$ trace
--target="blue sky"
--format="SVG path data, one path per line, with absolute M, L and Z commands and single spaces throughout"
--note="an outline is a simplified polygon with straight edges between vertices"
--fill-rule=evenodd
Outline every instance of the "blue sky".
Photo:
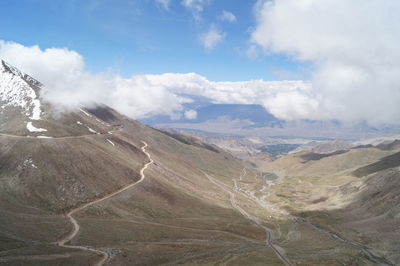
M 270 80 L 295 79 L 307 78 L 307 71 L 303 64 L 298 63 L 283 55 L 272 54 L 251 59 L 246 53 L 249 46 L 250 33 L 256 24 L 253 8 L 256 1 L 241 1 L 223 0 L 205 1 L 203 10 L 200 15 L 202 19 L 196 19 L 191 10 L 183 6 L 181 0 L 170 0 L 170 5 L 168 10 L 157 4 L 155 0 L 34 0 L 2 0 L 0 4 L 0 15 L 3 22 L 0 29 L 2 40 L 16 42 L 27 46 L 38 45 L 43 49 L 53 47 L 64 47 L 78 52 L 84 57 L 87 69 L 93 73 L 111 70 L 124 76 L 147 73 L 183 73 L 194 72 L 204 76 L 213 81 L 233 81 L 259 79 Z M 207 51 L 200 42 L 201 36 L 213 26 L 227 35 L 212 51 Z M 217 19 L 224 9 L 236 15 L 237 21 L 232 23 Z
M 75 107 L 95 102 L 107 104 L 134 118 L 141 118 L 159 114 L 174 117 L 186 112 L 184 105 L 187 100 L 180 97 L 183 93 L 194 99 L 198 96 L 205 97 L 214 103 L 262 105 L 268 112 L 283 120 L 309 119 L 314 120 L 338 119 L 348 121 L 365 120 L 373 124 L 400 122 L 400 73 L 399 24 L 400 0 L 323 0 L 123 0 L 0 0 L 0 57 L 46 84 L 52 100 Z M 219 19 L 223 11 L 230 12 L 231 21 Z M 258 52 L 249 57 L 252 46 Z M 166 9 L 161 3 L 169 4 Z

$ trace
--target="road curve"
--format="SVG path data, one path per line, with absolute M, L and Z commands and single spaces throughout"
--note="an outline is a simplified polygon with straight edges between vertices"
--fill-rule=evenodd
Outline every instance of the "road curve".
M 272 242 L 271 233 L 271 229 L 270 229 L 263 225 L 261 223 L 259 220 L 248 213 L 237 204 L 235 198 L 235 194 L 229 190 L 222 184 L 207 174 L 207 173 L 203 172 L 204 174 L 210 181 L 211 182 L 216 185 L 229 194 L 230 198 L 231 205 L 236 209 L 246 218 L 254 223 L 259 227 L 263 229 L 266 233 L 266 245 L 270 247 L 275 253 L 280 260 L 286 265 L 288 266 L 292 266 L 293 264 L 287 259 L 285 255 L 281 253 L 278 249 Z
M 148 157 L 149 161 L 141 168 L 140 173 L 140 179 L 136 182 L 130 184 L 112 193 L 107 195 L 102 198 L 98 199 L 73 209 L 66 214 L 66 216 L 70 221 L 73 226 L 73 229 L 71 233 L 55 243 L 62 247 L 76 249 L 93 252 L 98 254 L 102 256 L 101 260 L 94 265 L 98 266 L 102 266 L 109 258 L 109 254 L 102 250 L 90 247 L 74 245 L 69 245 L 65 243 L 70 242 L 78 233 L 80 229 L 79 223 L 72 215 L 86 208 L 110 198 L 137 185 L 142 182 L 145 178 L 144 172 L 148 167 L 150 165 L 154 163 L 150 155 L 146 150 L 147 146 L 148 146 L 146 142 L 142 141 L 144 145 L 141 148 L 142 152 Z

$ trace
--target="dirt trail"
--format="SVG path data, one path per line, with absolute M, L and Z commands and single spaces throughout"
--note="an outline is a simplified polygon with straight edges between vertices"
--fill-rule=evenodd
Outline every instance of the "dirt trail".
M 74 136 L 53 137 L 51 136 L 41 136 L 19 135 L 14 135 L 10 134 L 0 133 L 0 136 L 16 138 L 20 138 L 37 139 L 45 140 L 60 139 L 70 139 L 83 138 L 89 136 L 109 135 L 112 135 L 114 131 L 111 131 L 104 133 L 105 132 L 86 134 Z
M 285 255 L 281 253 L 277 247 L 277 246 L 272 243 L 271 233 L 271 229 L 270 229 L 262 224 L 259 220 L 248 213 L 237 204 L 236 201 L 235 194 L 224 186 L 226 185 L 221 183 L 210 176 L 207 173 L 203 172 L 205 175 L 210 181 L 211 182 L 219 187 L 227 193 L 229 194 L 230 198 L 231 205 L 237 210 L 246 218 L 254 223 L 259 227 L 263 229 L 266 233 L 266 245 L 270 247 L 275 253 L 278 257 L 285 265 L 292 266 L 291 262 L 287 259 Z
M 76 208 L 67 213 L 66 217 L 68 218 L 73 226 L 73 229 L 71 233 L 63 238 L 56 243 L 62 247 L 75 249 L 79 249 L 96 253 L 102 256 L 101 260 L 94 265 L 98 266 L 102 266 L 109 258 L 109 254 L 102 250 L 94 248 L 83 246 L 65 244 L 72 240 L 78 233 L 80 229 L 79 223 L 72 215 L 86 208 L 110 198 L 137 185 L 142 182 L 145 178 L 144 172 L 148 167 L 150 165 L 154 162 L 149 154 L 146 150 L 147 146 L 148 146 L 146 142 L 142 141 L 144 145 L 140 148 L 150 161 L 142 167 L 140 171 L 140 179 L 136 182 L 128 185 L 112 193 L 107 195 L 102 198 L 98 199 Z

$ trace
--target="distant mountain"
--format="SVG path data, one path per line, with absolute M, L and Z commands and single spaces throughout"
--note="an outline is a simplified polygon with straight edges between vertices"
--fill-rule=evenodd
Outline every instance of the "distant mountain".
M 284 124 L 284 122 L 276 118 L 265 110 L 262 106 L 258 105 L 230 104 L 221 104 L 203 103 L 199 106 L 195 104 L 186 105 L 187 110 L 194 108 L 197 112 L 197 119 L 188 119 L 184 117 L 174 120 L 167 116 L 156 116 L 141 120 L 141 122 L 152 125 L 174 123 L 203 123 L 203 122 L 215 120 L 221 117 L 225 117 L 231 120 L 247 120 L 252 122 L 256 126 L 267 126 L 265 125 L 274 126 Z
M 185 109 L 191 109 L 197 111 L 197 117 L 194 119 L 188 119 L 183 116 L 171 118 L 168 116 L 155 116 L 140 120 L 141 122 L 155 127 L 164 128 L 173 128 L 173 129 L 214 133 L 245 136 L 258 136 L 265 137 L 269 136 L 315 138 L 353 139 L 361 139 L 400 133 L 400 125 L 388 125 L 372 126 L 364 121 L 346 122 L 331 120 L 324 121 L 306 120 L 284 121 L 275 117 L 260 105 L 228 104 L 215 104 L 208 102 L 205 98 L 194 98 L 195 102 L 185 105 Z

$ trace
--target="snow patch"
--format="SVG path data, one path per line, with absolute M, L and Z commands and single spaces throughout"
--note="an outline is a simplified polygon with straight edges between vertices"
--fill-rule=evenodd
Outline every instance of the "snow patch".
M 99 133 L 88 126 L 86 126 L 91 133 L 94 133 L 99 134 Z
M 79 110 L 85 114 L 86 116 L 91 117 L 92 117 L 92 115 L 80 108 Z
M 35 120 L 40 120 L 41 114 L 41 104 L 40 100 L 36 99 L 35 99 L 33 100 L 32 101 L 33 106 L 32 110 L 32 114 L 30 118 L 30 119 Z M 36 93 L 35 94 L 36 96 Z
M 101 133 L 99 133 L 88 126 L 79 121 L 75 122 L 79 125 L 85 126 L 91 133 L 99 134 Z
M 33 162 L 33 161 L 30 157 L 29 159 L 25 159 L 23 163 L 22 162 L 22 166 L 25 168 L 29 166 L 30 166 L 36 169 L 38 168 Z
M 53 138 L 54 137 L 46 136 L 36 136 L 36 138 L 49 139 Z
M 33 126 L 32 122 L 28 122 L 26 128 L 27 126 L 28 131 L 31 132 L 46 132 L 47 130 L 48 129 L 41 128 L 37 128 L 34 126 Z
M 115 147 L 115 144 L 111 141 L 112 140 L 106 139 L 109 143 Z
M 8 106 L 18 107 L 22 108 L 24 113 L 32 120 L 39 120 L 41 116 L 41 103 L 35 91 L 24 79 L 25 77 L 29 80 L 27 75 L 24 74 L 15 68 L 0 60 L 0 100 L 2 104 L 1 108 L 4 109 Z M 32 78 L 29 79 L 33 80 Z

